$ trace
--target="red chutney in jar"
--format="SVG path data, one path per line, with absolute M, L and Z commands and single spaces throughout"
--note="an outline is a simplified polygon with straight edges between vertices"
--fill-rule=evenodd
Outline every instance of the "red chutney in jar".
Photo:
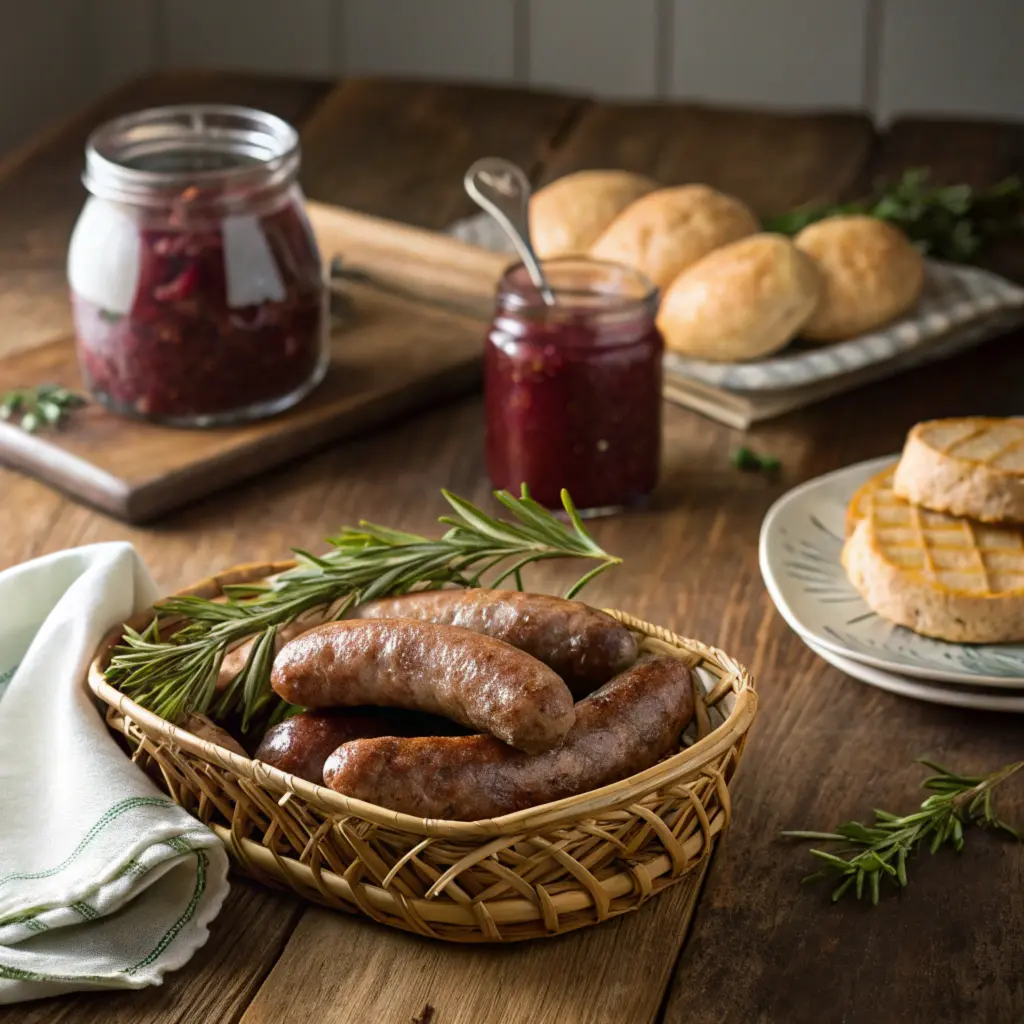
M 546 307 L 521 265 L 510 270 L 499 287 L 495 319 L 485 349 L 486 448 L 488 469 L 494 486 L 515 492 L 525 482 L 535 500 L 549 507 L 561 506 L 560 491 L 566 487 L 578 509 L 607 510 L 633 505 L 652 491 L 658 479 L 661 441 L 661 362 L 664 344 L 654 322 L 658 291 L 639 274 L 616 264 L 567 257 L 543 264 L 558 304 Z
M 317 385 L 326 367 L 326 306 L 320 258 L 295 179 L 299 156 L 294 130 L 274 117 L 245 109 L 198 106 L 147 111 L 111 122 L 94 135 L 87 150 L 86 184 L 93 193 L 76 226 L 69 255 L 69 275 L 79 361 L 86 386 L 95 397 L 115 411 L 174 424 L 207 425 L 251 419 L 289 406 Z

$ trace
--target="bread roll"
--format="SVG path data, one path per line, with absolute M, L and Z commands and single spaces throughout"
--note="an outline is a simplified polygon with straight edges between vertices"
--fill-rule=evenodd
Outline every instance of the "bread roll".
M 703 185 L 686 185 L 652 192 L 634 202 L 615 218 L 590 249 L 591 256 L 628 265 L 642 272 L 659 288 L 664 289 L 683 271 L 713 250 L 759 231 L 758 221 L 747 207 L 738 200 Z
M 821 277 L 813 261 L 782 235 L 764 233 L 751 236 L 713 251 L 677 277 L 664 294 L 657 321 L 668 348 L 685 355 L 713 361 L 732 362 L 762 357 L 784 347 L 814 311 L 820 295 Z
M 800 334 L 807 340 L 829 342 L 851 338 L 873 330 L 902 315 L 918 301 L 924 284 L 924 262 L 916 248 L 900 230 L 881 220 L 863 215 L 843 215 L 827 218 L 806 227 L 796 237 L 796 244 L 817 260 L 823 272 L 824 288 L 821 303 Z
M 586 170 L 564 176 L 537 191 L 530 200 L 530 228 L 535 250 L 541 258 L 585 254 L 591 245 L 617 215 L 631 203 L 658 187 L 654 181 L 641 175 L 619 170 Z

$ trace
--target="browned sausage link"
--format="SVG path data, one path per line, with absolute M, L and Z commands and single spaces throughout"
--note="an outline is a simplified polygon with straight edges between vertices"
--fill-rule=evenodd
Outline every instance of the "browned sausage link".
M 536 753 L 560 744 L 575 719 L 571 693 L 560 677 L 533 657 L 500 641 L 459 628 L 408 619 L 352 620 L 329 623 L 306 632 L 286 645 L 276 657 L 271 679 L 274 690 L 288 702 L 311 708 L 373 704 L 429 712 L 447 717 L 477 731 L 485 731 L 522 750 Z
M 428 818 L 474 820 L 490 818 L 597 788 L 648 768 L 677 747 L 682 731 L 695 713 L 690 670 L 681 662 L 670 657 L 645 657 L 576 706 L 576 723 L 561 747 L 533 756 L 512 749 L 487 736 L 364 739 L 344 744 L 329 757 L 324 768 L 324 783 L 338 792 L 394 810 Z
M 255 759 L 286 772 L 318 784 L 323 783 L 323 767 L 328 757 L 339 745 L 356 739 L 383 736 L 439 736 L 464 734 L 464 729 L 448 719 L 401 709 L 364 707 L 360 708 L 342 708 L 300 713 L 268 729 L 254 755 Z
M 525 651 L 551 667 L 565 680 L 576 699 L 583 697 L 632 664 L 637 659 L 637 642 L 633 634 L 607 614 L 580 602 L 566 600 L 548 595 L 473 588 L 469 589 L 423 592 L 369 602 L 356 608 L 351 615 L 363 618 L 413 618 L 457 626 L 494 637 Z

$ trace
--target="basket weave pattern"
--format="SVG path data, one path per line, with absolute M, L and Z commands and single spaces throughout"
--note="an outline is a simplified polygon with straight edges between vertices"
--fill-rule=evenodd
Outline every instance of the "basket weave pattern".
M 589 792 L 484 822 L 426 820 L 354 800 L 216 746 L 153 715 L 108 685 L 102 673 L 118 635 L 109 637 L 89 672 L 90 687 L 107 706 L 107 725 L 128 740 L 135 761 L 179 804 L 215 830 L 225 843 L 237 872 L 260 882 L 293 891 L 314 902 L 433 938 L 467 942 L 520 940 L 562 933 L 629 911 L 692 871 L 711 855 L 718 835 L 732 816 L 729 789 L 757 703 L 749 673 L 725 654 L 613 610 L 612 615 L 640 635 L 642 648 L 683 658 L 700 680 L 695 721 L 680 752 L 632 778 Z M 281 564 L 238 567 L 185 591 L 215 599 L 225 584 L 256 581 L 290 566 Z

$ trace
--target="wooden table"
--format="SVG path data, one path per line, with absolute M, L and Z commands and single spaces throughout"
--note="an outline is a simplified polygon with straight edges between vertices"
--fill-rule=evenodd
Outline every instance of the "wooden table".
M 764 511 L 785 489 L 828 470 L 897 450 L 909 424 L 937 414 L 1020 412 L 1024 373 L 1023 336 L 758 427 L 750 440 L 782 457 L 784 475 L 777 484 L 734 472 L 727 459 L 738 435 L 679 408 L 667 408 L 664 480 L 649 511 L 595 523 L 598 541 L 627 559 L 624 569 L 600 578 L 588 596 L 719 645 L 750 665 L 760 684 L 761 708 L 738 780 L 734 824 L 714 859 L 690 934 L 678 890 L 670 890 L 635 914 L 562 938 L 507 948 L 444 946 L 307 906 L 290 897 L 237 881 L 205 949 L 160 988 L 129 994 L 72 996 L 0 1011 L 0 1024 L 171 1022 L 408 1022 L 430 1003 L 436 1024 L 575 1024 L 579 1022 L 1011 1022 L 1024 1018 L 1024 847 L 974 834 L 960 858 L 948 853 L 914 864 L 909 891 L 872 909 L 854 903 L 830 906 L 821 890 L 800 887 L 808 856 L 776 838 L 782 827 L 824 827 L 882 806 L 909 810 L 919 800 L 917 756 L 926 754 L 969 771 L 989 769 L 1022 755 L 1024 723 L 1015 718 L 915 704 L 852 681 L 810 653 L 775 613 L 759 576 L 755 543 Z M 1024 166 L 1024 127 L 905 121 L 879 137 L 857 116 L 790 118 L 678 106 L 624 107 L 517 90 L 353 80 L 337 85 L 217 75 L 166 75 L 134 83 L 0 167 L 0 346 L 34 344 L 68 328 L 62 277 L 67 236 L 83 196 L 77 182 L 85 130 L 114 111 L 195 99 L 246 103 L 276 111 L 303 126 L 306 189 L 312 197 L 437 228 L 470 211 L 461 191 L 461 171 L 477 156 L 494 152 L 517 159 L 540 181 L 583 166 L 617 165 L 653 174 L 667 183 L 701 179 L 738 194 L 762 212 L 858 193 L 875 175 L 925 163 L 942 180 L 989 182 Z M 184 510 L 148 529 L 127 528 L 10 472 L 0 471 L 0 568 L 67 546 L 117 538 L 131 539 L 167 590 L 235 561 L 278 557 L 291 545 L 315 548 L 323 536 L 360 516 L 422 532 L 442 510 L 439 487 L 485 502 L 480 400 L 473 397 L 332 450 Z M 997 266 L 1021 278 L 1024 251 L 997 253 Z M 1024 793 L 1004 793 L 1006 816 L 1024 822 Z M 558 586 L 568 576 L 554 569 L 532 577 L 541 588 Z

